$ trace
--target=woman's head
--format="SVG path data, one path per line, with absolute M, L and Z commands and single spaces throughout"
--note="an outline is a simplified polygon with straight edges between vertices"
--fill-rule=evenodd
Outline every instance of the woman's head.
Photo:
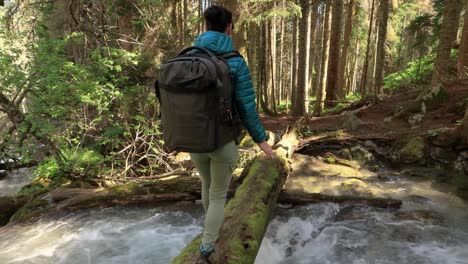
M 206 24 L 206 29 L 209 30 L 221 32 L 231 34 L 233 27 L 233 17 L 231 12 L 225 8 L 219 6 L 213 5 L 206 9 L 204 13 L 204 17 Z

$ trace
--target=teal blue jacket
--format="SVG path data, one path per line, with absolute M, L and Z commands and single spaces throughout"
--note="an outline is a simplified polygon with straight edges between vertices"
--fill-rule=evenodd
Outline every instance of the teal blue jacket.
M 267 140 L 266 132 L 259 118 L 256 108 L 256 104 L 255 100 L 256 96 L 249 68 L 243 58 L 239 57 L 234 57 L 227 61 L 229 65 L 231 74 L 235 81 L 235 92 L 234 97 L 237 109 L 243 124 L 255 142 L 259 143 Z M 226 34 L 215 31 L 207 31 L 200 35 L 195 42 L 195 46 L 201 47 L 220 54 L 234 51 L 232 39 Z

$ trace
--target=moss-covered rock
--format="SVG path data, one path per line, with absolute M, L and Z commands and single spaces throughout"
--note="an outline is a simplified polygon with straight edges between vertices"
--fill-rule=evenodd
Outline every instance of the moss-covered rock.
M 405 145 L 398 151 L 399 157 L 400 162 L 409 164 L 412 163 L 420 163 L 424 161 L 425 155 L 425 143 L 423 138 L 419 137 L 416 137 L 409 139 Z
M 454 175 L 452 179 L 452 182 L 457 188 L 459 196 L 463 198 L 468 200 L 468 175 L 465 174 L 461 172 L 457 173 L 454 173 Z
M 355 130 L 362 126 L 364 123 L 357 117 L 351 112 L 346 112 L 339 117 L 340 122 L 339 123 L 338 129 L 353 130 Z
M 446 88 L 442 84 L 438 84 L 425 89 L 416 99 L 405 106 L 397 113 L 394 116 L 398 118 L 402 117 L 407 118 L 415 113 L 426 113 L 426 111 L 432 110 L 437 108 L 445 102 L 448 98 L 448 94 Z
M 345 158 L 355 161 L 362 165 L 373 165 L 376 161 L 376 160 L 373 154 L 365 148 L 360 146 L 361 145 L 357 145 L 350 148 L 351 149 L 346 149 L 342 151 L 340 151 L 340 155 L 341 153 L 343 154 Z

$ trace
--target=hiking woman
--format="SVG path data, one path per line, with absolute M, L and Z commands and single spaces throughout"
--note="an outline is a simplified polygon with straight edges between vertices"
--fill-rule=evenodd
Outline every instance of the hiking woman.
M 213 253 L 220 229 L 224 219 L 224 209 L 226 198 L 232 175 L 239 158 L 238 146 L 232 141 L 209 153 L 190 153 L 191 159 L 200 173 L 202 184 L 202 201 L 206 214 L 202 242 L 200 246 L 201 258 L 208 262 L 208 257 Z M 238 56 L 227 60 L 234 84 L 234 103 L 243 125 L 253 139 L 265 153 L 269 157 L 275 157 L 274 153 L 267 141 L 267 135 L 256 110 L 255 93 L 250 72 L 245 60 Z M 202 33 L 195 41 L 195 46 L 207 49 L 216 54 L 224 54 L 234 51 L 232 37 L 233 27 L 232 13 L 223 7 L 217 6 L 211 6 L 203 13 L 206 24 L 206 32 Z

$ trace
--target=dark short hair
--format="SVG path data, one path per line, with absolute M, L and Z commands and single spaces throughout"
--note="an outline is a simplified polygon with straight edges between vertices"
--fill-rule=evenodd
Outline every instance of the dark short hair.
M 204 18 L 206 23 L 207 29 L 210 30 L 221 32 L 225 32 L 225 31 L 229 24 L 233 23 L 233 17 L 231 12 L 225 8 L 220 6 L 214 5 L 211 6 L 205 10 L 204 14 Z

